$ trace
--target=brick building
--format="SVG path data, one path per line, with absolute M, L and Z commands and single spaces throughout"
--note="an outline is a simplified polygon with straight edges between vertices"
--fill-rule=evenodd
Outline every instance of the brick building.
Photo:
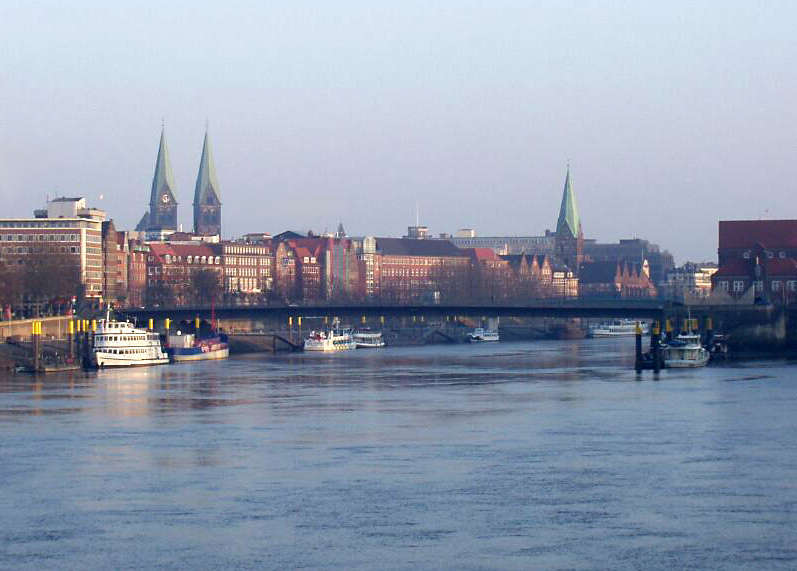
M 650 278 L 649 267 L 646 262 L 638 263 L 631 261 L 603 261 L 599 262 L 583 262 L 579 275 L 579 283 L 580 295 L 584 297 L 618 297 L 625 298 L 656 297 L 657 289 Z
M 378 283 L 379 298 L 387 302 L 403 303 L 424 300 L 430 296 L 449 302 L 467 299 L 470 294 L 470 273 L 471 261 L 467 253 L 445 240 L 427 240 L 384 238 L 376 238 L 376 254 L 379 258 L 378 270 L 373 273 L 374 281 Z
M 712 276 L 713 290 L 719 290 L 737 298 L 742 296 L 752 289 L 753 298 L 760 302 L 768 302 L 781 304 L 797 302 L 797 220 L 758 220 L 756 221 L 719 221 L 718 271 Z

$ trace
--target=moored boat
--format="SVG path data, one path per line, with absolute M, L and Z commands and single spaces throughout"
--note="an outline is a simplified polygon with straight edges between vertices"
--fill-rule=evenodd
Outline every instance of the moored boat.
M 643 335 L 649 335 L 649 324 L 626 319 L 591 325 L 589 328 L 588 336 L 596 338 L 605 337 L 618 337 L 635 336 L 637 325 L 640 327 Z
M 468 340 L 471 342 L 496 342 L 500 340 L 498 330 L 488 329 L 483 328 L 479 327 L 480 328 L 475 328 L 472 332 L 468 334 Z
M 92 354 L 94 363 L 99 367 L 120 367 L 143 366 L 166 364 L 170 361 L 167 354 L 162 348 L 159 335 L 157 333 L 137 328 L 130 322 L 112 321 L 107 313 L 105 319 L 100 320 L 93 338 Z
M 178 334 L 169 336 L 168 341 L 167 353 L 172 360 L 176 362 L 206 360 L 214 360 L 225 359 L 229 357 L 229 350 L 226 335 L 221 335 L 203 338 L 198 338 L 193 334 L 181 334 L 179 331 Z
M 681 334 L 671 341 L 662 347 L 662 351 L 665 368 L 693 368 L 706 366 L 709 361 L 711 356 L 708 350 L 701 344 L 699 335 L 695 334 Z
M 333 328 L 325 331 L 312 331 L 308 337 L 304 340 L 304 351 L 334 352 L 355 349 L 356 345 L 350 330 Z
M 378 348 L 386 346 L 381 332 L 363 331 L 357 331 L 352 334 L 352 336 L 357 348 Z

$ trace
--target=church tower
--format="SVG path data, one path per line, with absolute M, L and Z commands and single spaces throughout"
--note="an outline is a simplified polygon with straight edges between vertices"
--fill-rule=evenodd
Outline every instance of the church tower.
M 193 208 L 193 217 L 194 233 L 204 235 L 221 235 L 221 204 L 219 194 L 219 185 L 217 180 L 215 166 L 212 155 L 208 134 L 206 130 L 195 189 Z
M 561 205 L 555 235 L 555 249 L 558 260 L 568 266 L 574 273 L 578 272 L 580 264 L 583 260 L 583 234 L 575 196 L 572 187 L 569 164 L 568 164 Z
M 165 138 L 165 129 L 162 129 L 154 176 L 151 191 L 148 230 L 177 230 L 177 202 L 174 195 L 175 187 L 174 179 Z

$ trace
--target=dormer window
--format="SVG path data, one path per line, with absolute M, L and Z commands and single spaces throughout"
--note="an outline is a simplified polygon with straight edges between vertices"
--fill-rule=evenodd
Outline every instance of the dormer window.
M 750 259 L 750 255 L 751 255 L 750 251 L 744 251 L 742 255 L 744 259 Z
M 780 251 L 779 254 L 779 258 L 781 259 L 785 259 L 786 257 L 786 252 L 784 251 Z
M 766 254 L 768 259 L 773 259 L 774 257 L 774 253 L 771 251 L 767 251 Z

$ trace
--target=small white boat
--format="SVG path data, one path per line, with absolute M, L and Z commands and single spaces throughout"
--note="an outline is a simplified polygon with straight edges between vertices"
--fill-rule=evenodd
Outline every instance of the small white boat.
M 332 352 L 356 349 L 356 344 L 350 330 L 338 329 L 331 329 L 326 331 L 312 331 L 308 337 L 304 342 L 304 350 L 309 351 Z
M 500 340 L 499 334 L 497 330 L 481 328 L 475 328 L 472 332 L 468 334 L 468 340 L 471 342 L 496 342 Z
M 597 324 L 590 326 L 588 335 L 595 338 L 602 337 L 619 337 L 634 336 L 636 333 L 637 323 L 641 327 L 643 335 L 649 335 L 649 324 L 642 322 L 638 322 L 631 320 L 624 319 L 611 322 Z
M 706 366 L 710 359 L 710 352 L 701 344 L 699 335 L 695 334 L 681 334 L 667 344 L 662 347 L 664 362 L 666 368 L 693 368 Z
M 353 339 L 357 348 L 378 348 L 386 346 L 381 332 L 362 331 L 358 331 L 353 334 Z
M 167 364 L 169 360 L 167 353 L 162 348 L 159 335 L 154 332 L 136 328 L 132 323 L 110 320 L 108 313 L 105 319 L 100 320 L 93 339 L 93 353 L 94 361 L 98 367 L 125 367 Z

